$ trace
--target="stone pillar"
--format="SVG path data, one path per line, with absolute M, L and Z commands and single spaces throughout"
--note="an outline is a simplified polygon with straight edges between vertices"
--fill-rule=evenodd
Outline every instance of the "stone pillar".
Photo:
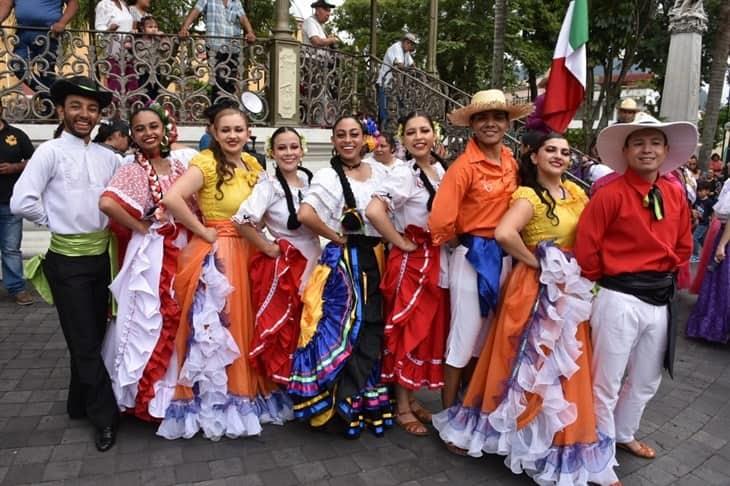
M 270 122 L 273 127 L 286 126 L 300 126 L 299 113 L 299 56 L 300 44 L 294 39 L 293 34 L 289 26 L 289 0 L 276 0 L 275 23 L 271 44 L 270 57 Z
M 436 62 L 436 49 L 438 33 L 438 0 L 430 0 L 429 19 L 428 51 L 427 54 L 427 64 L 426 68 L 427 72 L 434 75 L 437 73 Z
M 702 40 L 702 35 L 707 29 L 707 18 L 702 5 L 702 1 L 682 0 L 677 0 L 669 13 L 670 19 L 669 31 L 671 35 L 661 104 L 660 117 L 667 121 L 689 121 L 695 124 L 698 120 Z

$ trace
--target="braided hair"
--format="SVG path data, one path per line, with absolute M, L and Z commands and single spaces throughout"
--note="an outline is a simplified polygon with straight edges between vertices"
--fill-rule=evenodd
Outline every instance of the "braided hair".
M 532 188 L 535 193 L 543 204 L 547 206 L 546 215 L 553 226 L 558 226 L 560 222 L 559 217 L 555 213 L 556 205 L 556 201 L 547 189 L 539 183 L 537 166 L 532 161 L 531 156 L 539 151 L 549 140 L 560 139 L 565 139 L 564 135 L 554 132 L 545 135 L 521 157 L 519 171 L 520 185 Z
M 414 170 L 418 171 L 419 178 L 428 192 L 429 196 L 427 203 L 427 208 L 429 212 L 431 211 L 434 198 L 435 198 L 436 191 L 425 172 L 414 166 Z M 436 132 L 435 124 L 431 116 L 425 113 L 414 111 L 402 118 L 400 122 L 399 133 L 405 134 L 405 127 L 409 121 L 415 118 L 421 117 L 427 120 L 433 131 Z M 431 155 L 442 167 L 445 171 L 447 169 L 447 165 L 446 161 L 432 150 L 431 151 Z M 406 150 L 406 159 L 411 159 L 412 155 Z
M 290 230 L 297 230 L 301 225 L 298 219 L 296 208 L 294 203 L 293 194 L 289 185 L 277 164 L 275 171 L 275 175 L 284 190 L 287 207 L 289 212 L 289 216 L 287 222 L 287 228 Z M 301 147 L 302 145 L 302 140 L 301 136 L 294 128 L 286 127 L 280 127 L 274 131 L 271 137 L 271 148 L 275 147 L 275 141 L 278 136 L 284 133 L 293 133 L 298 137 Z M 297 169 L 305 173 L 308 179 L 310 184 L 313 176 L 310 170 L 300 165 Z
M 330 165 L 335 171 L 338 177 L 343 190 L 343 194 L 346 208 L 341 221 L 343 228 L 350 232 L 356 232 L 361 230 L 364 223 L 361 216 L 357 213 L 357 203 L 350 184 L 344 172 L 344 164 L 339 154 L 335 151 L 333 156 L 330 161 Z M 333 126 L 333 136 L 340 122 L 346 119 L 354 120 L 358 125 L 362 133 L 365 134 L 365 129 L 361 121 L 354 116 L 344 115 L 338 118 Z

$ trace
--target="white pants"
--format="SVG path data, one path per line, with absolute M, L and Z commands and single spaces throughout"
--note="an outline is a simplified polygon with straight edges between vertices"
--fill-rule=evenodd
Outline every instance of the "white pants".
M 460 245 L 451 252 L 448 268 L 451 312 L 450 329 L 446 344 L 445 361 L 447 365 L 457 368 L 463 368 L 467 366 L 472 357 L 479 357 L 495 312 L 491 312 L 487 317 L 482 317 L 480 308 L 477 281 L 477 274 L 472 265 L 466 260 L 467 247 Z M 504 257 L 502 263 L 502 271 L 500 277 L 500 286 L 502 286 L 511 269 L 511 257 Z
M 625 443 L 633 441 L 647 402 L 654 396 L 661 382 L 664 357 L 667 343 L 668 321 L 668 306 L 656 306 L 643 302 L 634 296 L 610 290 L 604 288 L 600 290 L 595 300 L 591 320 L 591 335 L 593 347 L 592 365 L 594 400 L 599 431 L 615 438 L 617 443 Z

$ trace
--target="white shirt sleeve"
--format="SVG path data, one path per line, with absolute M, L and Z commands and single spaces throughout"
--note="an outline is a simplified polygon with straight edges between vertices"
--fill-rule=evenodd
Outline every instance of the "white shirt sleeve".
M 207 0 L 198 0 L 195 5 L 194 8 L 199 12 L 204 12 L 207 5 Z
M 108 30 L 112 17 L 113 11 L 112 13 L 110 2 L 102 0 L 96 7 L 95 14 L 95 30 L 102 31 Z
M 387 203 L 390 211 L 394 212 L 402 207 L 411 196 L 414 189 L 414 183 L 413 170 L 410 165 L 402 164 L 392 169 L 388 175 L 379 186 L 373 196 L 381 199 Z
M 313 16 L 306 18 L 302 25 L 304 37 L 307 43 L 311 43 L 311 39 L 315 37 L 322 37 L 322 30 L 321 26 Z
M 256 226 L 261 222 L 270 205 L 272 204 L 275 193 L 272 182 L 264 172 L 258 182 L 254 187 L 252 192 L 248 198 L 241 204 L 237 212 L 231 219 L 238 224 L 250 224 Z
M 54 170 L 54 154 L 48 146 L 40 145 L 32 156 L 14 187 L 10 203 L 11 212 L 41 226 L 48 226 L 48 218 L 42 202 L 42 196 L 50 179 L 52 178 Z

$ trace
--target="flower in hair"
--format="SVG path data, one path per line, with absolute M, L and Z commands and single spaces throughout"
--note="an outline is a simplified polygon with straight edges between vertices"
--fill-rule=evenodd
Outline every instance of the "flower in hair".
M 365 134 L 376 138 L 380 136 L 380 132 L 377 124 L 375 120 L 371 117 L 367 117 L 362 120 L 362 124 L 364 128 Z

